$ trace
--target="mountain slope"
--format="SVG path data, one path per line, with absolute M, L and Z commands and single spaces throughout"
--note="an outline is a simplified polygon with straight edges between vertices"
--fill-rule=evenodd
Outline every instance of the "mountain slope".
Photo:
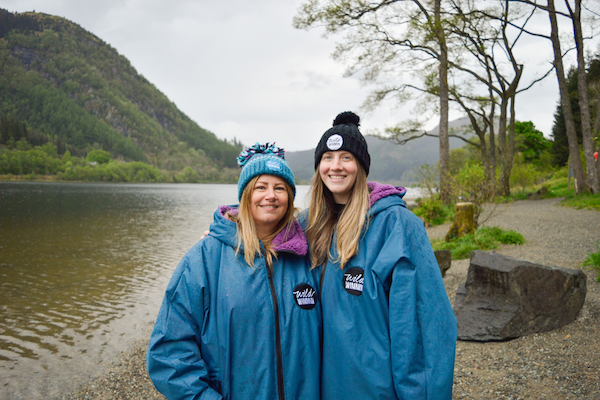
M 73 155 L 84 156 L 89 150 L 97 148 L 109 151 L 114 158 L 144 161 L 166 170 L 178 171 L 187 166 L 199 171 L 211 170 L 214 175 L 224 168 L 236 168 L 235 159 L 241 147 L 240 143 L 231 143 L 218 139 L 213 133 L 202 128 L 184 114 L 163 94 L 135 70 L 126 58 L 118 54 L 116 50 L 79 26 L 62 18 L 39 13 L 14 14 L 0 9 L 0 115 L 25 124 L 30 135 L 40 142 L 56 142 L 60 151 L 69 150 Z

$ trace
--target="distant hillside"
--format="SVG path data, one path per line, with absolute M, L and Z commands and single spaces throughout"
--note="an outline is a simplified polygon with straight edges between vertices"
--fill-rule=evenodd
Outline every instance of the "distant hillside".
M 371 158 L 371 164 L 369 176 L 369 180 L 398 185 L 410 185 L 415 183 L 414 168 L 427 163 L 432 165 L 436 164 L 439 158 L 439 142 L 437 138 L 429 137 L 424 137 L 411 141 L 404 145 L 398 145 L 386 140 L 367 135 L 366 138 Z M 297 179 L 309 181 L 314 173 L 314 149 L 305 151 L 291 152 L 286 152 L 286 158 Z M 466 118 L 450 122 L 450 127 L 455 129 L 455 133 L 462 132 L 461 128 L 469 122 Z M 465 143 L 461 139 L 450 138 L 450 149 L 462 147 Z M 429 133 L 437 134 L 437 127 Z
M 91 149 L 107 150 L 113 158 L 129 161 L 143 161 L 166 171 L 178 171 L 191 166 L 200 176 L 218 180 L 224 168 L 236 168 L 235 159 L 242 145 L 218 139 L 215 134 L 202 128 L 184 114 L 163 94 L 135 70 L 126 58 L 118 54 L 116 50 L 79 26 L 62 18 L 39 13 L 14 14 L 0 8 L 0 118 L 10 122 L 7 126 L 23 127 L 10 132 L 14 141 L 23 138 L 35 146 L 51 141 L 56 144 L 60 155 L 67 150 L 74 156 L 84 157 Z

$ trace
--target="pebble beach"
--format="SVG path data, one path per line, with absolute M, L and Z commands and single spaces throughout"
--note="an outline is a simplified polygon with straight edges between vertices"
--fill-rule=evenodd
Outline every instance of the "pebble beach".
M 550 266 L 582 269 L 588 277 L 586 301 L 575 322 L 556 330 L 503 342 L 457 342 L 453 399 L 509 399 L 513 400 L 530 399 L 586 399 L 600 399 L 600 283 L 596 281 L 597 273 L 580 266 L 588 255 L 598 251 L 600 244 L 600 211 L 580 210 L 560 206 L 560 198 L 534 201 L 520 201 L 488 207 L 480 220 L 485 225 L 514 230 L 522 234 L 527 241 L 524 245 L 500 247 L 496 252 L 515 258 Z M 96 399 L 165 399 L 154 388 L 147 375 L 145 365 L 146 339 L 137 342 L 106 369 L 101 377 L 79 388 L 75 393 L 66 394 L 60 399 L 71 400 Z M 443 280 L 452 305 L 457 287 L 466 280 L 470 260 L 455 260 Z M 449 224 L 426 229 L 431 240 L 442 238 L 448 230 Z M 147 325 L 148 336 L 152 327 Z

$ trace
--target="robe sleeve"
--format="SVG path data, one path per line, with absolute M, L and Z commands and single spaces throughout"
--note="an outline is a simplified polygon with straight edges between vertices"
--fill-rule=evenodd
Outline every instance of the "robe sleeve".
M 382 252 L 394 252 L 398 256 L 392 271 L 389 293 L 389 324 L 391 347 L 391 358 L 394 384 L 398 399 L 451 400 L 457 333 L 456 319 L 446 292 L 439 267 L 422 222 L 407 210 L 400 215 L 391 228 Z
M 223 397 L 209 385 L 209 372 L 207 364 L 202 358 L 200 346 L 200 337 L 205 317 L 208 312 L 209 300 L 205 261 L 196 246 L 181 260 L 172 277 L 166 291 L 150 340 L 147 356 L 147 370 L 154 385 L 168 400 L 219 400 Z

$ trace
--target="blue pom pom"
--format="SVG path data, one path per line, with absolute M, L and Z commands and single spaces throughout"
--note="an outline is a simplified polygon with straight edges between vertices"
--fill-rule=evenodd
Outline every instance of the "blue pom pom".
M 256 144 L 242 151 L 237 158 L 237 163 L 242 169 L 254 155 L 259 154 L 272 154 L 284 160 L 285 160 L 285 153 L 284 149 L 279 147 L 275 146 L 275 142 L 271 144 L 267 142 L 266 144 L 261 144 L 257 142 Z

